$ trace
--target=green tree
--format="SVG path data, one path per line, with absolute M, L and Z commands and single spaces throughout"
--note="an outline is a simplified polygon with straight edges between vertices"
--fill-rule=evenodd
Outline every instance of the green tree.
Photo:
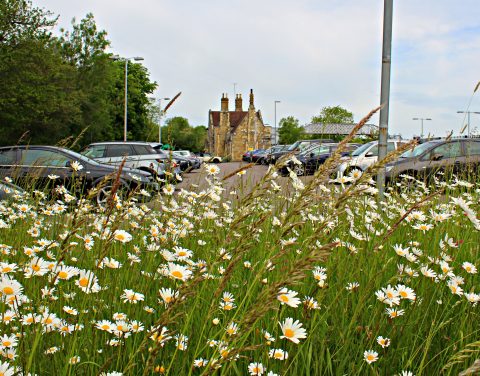
M 354 122 L 353 114 L 347 110 L 340 106 L 331 106 L 329 107 L 323 107 L 319 115 L 311 117 L 311 123 L 338 124 L 349 124 Z
M 47 40 L 51 37 L 49 31 L 51 27 L 55 25 L 58 17 L 54 17 L 52 13 L 40 8 L 32 7 L 31 1 L 27 0 L 2 0 L 0 3 L 0 46 L 14 46 L 26 40 Z
M 279 126 L 279 144 L 289 144 L 293 143 L 304 136 L 304 131 L 303 127 L 299 126 L 299 120 L 292 116 L 280 119 Z
M 193 151 L 200 151 L 204 150 L 207 133 L 207 128 L 204 126 L 199 126 L 195 127 L 191 126 L 186 118 L 177 116 L 177 117 L 170 118 L 165 121 L 165 125 L 162 129 L 162 143 L 166 143 L 171 145 L 176 149 L 185 149 Z

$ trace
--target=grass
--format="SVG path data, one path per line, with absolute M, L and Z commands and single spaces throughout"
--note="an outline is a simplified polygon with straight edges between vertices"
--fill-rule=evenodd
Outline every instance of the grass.
M 97 208 L 88 201 L 76 200 L 69 203 L 35 194 L 0 203 L 2 270 L 1 336 L 16 335 L 17 345 L 1 349 L 6 368 L 44 375 L 94 375 L 118 371 L 126 375 L 147 375 L 155 372 L 173 375 L 244 375 L 257 366 L 256 372 L 295 375 L 332 375 L 355 374 L 393 375 L 410 370 L 414 375 L 457 374 L 471 365 L 480 354 L 479 304 L 466 299 L 467 292 L 473 301 L 479 299 L 479 272 L 467 273 L 465 261 L 479 267 L 478 219 L 480 186 L 461 182 L 437 183 L 442 194 L 432 195 L 432 190 L 417 182 L 416 189 L 392 189 L 380 204 L 366 177 L 350 186 L 326 184 L 322 170 L 304 187 L 292 177 L 287 190 L 276 190 L 273 182 L 279 180 L 271 169 L 253 191 L 229 201 L 212 166 L 208 189 L 183 191 L 157 198 L 156 210 L 130 200 L 118 201 L 110 208 Z M 390 285 L 398 290 L 400 284 L 414 290 L 416 299 L 402 299 L 391 306 L 377 299 L 376 292 Z M 289 318 L 300 321 L 308 336 L 297 344 L 283 338 L 279 323 Z M 80 271 L 91 271 L 98 280 L 99 291 L 85 293 L 80 287 Z M 296 308 L 279 302 L 279 290 L 286 288 L 302 300 Z M 171 288 L 179 294 L 167 304 L 159 295 L 160 288 Z M 219 308 L 226 291 L 233 295 L 235 308 L 228 310 Z M 185 267 L 180 273 L 192 272 L 185 282 L 174 277 L 173 264 Z M 269 358 L 270 349 L 281 349 L 289 354 L 283 361 Z M 378 353 L 378 360 L 367 364 L 363 353 L 369 349 Z M 59 272 L 61 266 L 72 266 L 70 280 L 60 278 Z M 24 290 L 12 295 L 5 288 L 17 281 Z M 387 307 L 405 311 L 403 315 L 391 318 L 386 312 Z M 109 331 L 99 329 L 96 325 L 104 319 L 112 323 Z M 121 298 L 126 289 L 133 291 L 135 303 Z M 390 346 L 382 348 L 377 342 L 378 335 L 389 339 Z M 238 326 L 237 333 L 230 335 L 226 329 L 232 322 Z M 395 245 L 408 250 L 407 257 L 396 254 Z M 78 311 L 77 316 L 65 312 L 66 305 Z M 305 296 L 319 309 L 309 309 Z M 347 284 L 357 282 L 359 287 L 347 290 Z M 427 267 L 435 276 L 425 276 Z M 16 317 L 10 321 L 7 316 L 13 312 Z M 422 231 L 420 224 L 432 225 Z M 459 197 L 470 203 L 455 202 Z

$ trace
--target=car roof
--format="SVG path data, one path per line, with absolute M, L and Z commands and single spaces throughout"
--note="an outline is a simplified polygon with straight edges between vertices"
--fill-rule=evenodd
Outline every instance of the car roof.
M 153 143 L 138 141 L 125 141 L 127 142 L 121 141 L 108 141 L 106 142 L 98 142 L 89 144 L 88 146 L 99 145 L 125 145 L 123 144 L 132 145 L 143 145 L 152 146 Z

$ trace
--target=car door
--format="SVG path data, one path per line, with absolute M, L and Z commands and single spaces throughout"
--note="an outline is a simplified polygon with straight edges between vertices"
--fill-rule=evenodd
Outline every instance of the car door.
M 71 181 L 72 171 L 70 165 L 72 161 L 68 156 L 56 150 L 51 150 L 34 147 L 21 150 L 20 163 L 22 172 L 20 182 L 21 186 L 28 189 L 42 189 L 50 185 L 62 184 L 69 187 Z M 54 175 L 57 178 L 53 179 Z
M 444 175 L 445 180 L 451 178 L 452 174 L 456 174 L 465 165 L 465 156 L 463 155 L 461 143 L 457 140 L 453 140 L 441 144 L 432 149 L 423 156 L 422 156 L 421 160 L 424 164 L 422 167 L 423 173 L 428 177 Z
M 477 178 L 480 174 L 480 139 L 469 139 L 463 142 L 465 158 L 465 167 L 463 172 L 466 178 L 473 178 L 471 179 Z
M 105 163 L 115 165 L 120 165 L 125 158 L 125 164 L 127 167 L 131 167 L 132 163 L 135 159 L 135 154 L 131 146 L 127 144 L 110 144 L 106 145 L 106 149 L 105 156 L 103 159 L 102 163 Z
M 18 149 L 13 148 L 11 149 L 0 149 L 0 179 L 3 180 L 6 178 L 11 178 L 9 179 L 16 180 L 20 176 L 21 172 L 21 167 L 18 166 L 19 153 Z

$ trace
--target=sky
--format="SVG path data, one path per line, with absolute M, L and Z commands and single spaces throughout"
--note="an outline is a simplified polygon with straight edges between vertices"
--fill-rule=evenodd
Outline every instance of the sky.
M 89 12 L 93 13 L 99 28 L 107 31 L 112 53 L 126 57 L 141 56 L 158 88 L 154 94 L 155 98 L 172 97 L 181 90 L 182 94 L 168 112 L 166 117 L 185 116 L 192 125 L 208 125 L 208 110 L 219 110 L 222 93 L 227 93 L 232 111 L 234 104 L 234 91 L 243 95 L 244 108 L 248 106 L 249 89 L 254 89 L 256 108 L 261 111 L 265 123 L 275 126 L 275 100 L 280 101 L 276 107 L 277 123 L 282 117 L 294 116 L 304 125 L 324 107 L 340 105 L 353 113 L 356 122 L 380 104 L 380 93 L 383 25 L 383 0 L 84 0 L 73 1 L 57 0 L 33 0 L 33 5 L 49 10 L 60 16 L 57 28 L 70 28 L 72 18 L 81 19 Z M 389 132 L 408 138 L 420 134 L 421 122 L 412 118 L 432 118 L 424 123 L 424 134 L 443 136 L 452 131 L 457 135 L 467 122 L 467 116 L 456 111 L 480 111 L 480 90 L 473 94 L 480 77 L 480 3 L 476 0 L 394 0 L 389 125 Z M 471 131 L 480 133 L 480 115 L 471 114 Z M 369 123 L 379 124 L 377 114 Z

